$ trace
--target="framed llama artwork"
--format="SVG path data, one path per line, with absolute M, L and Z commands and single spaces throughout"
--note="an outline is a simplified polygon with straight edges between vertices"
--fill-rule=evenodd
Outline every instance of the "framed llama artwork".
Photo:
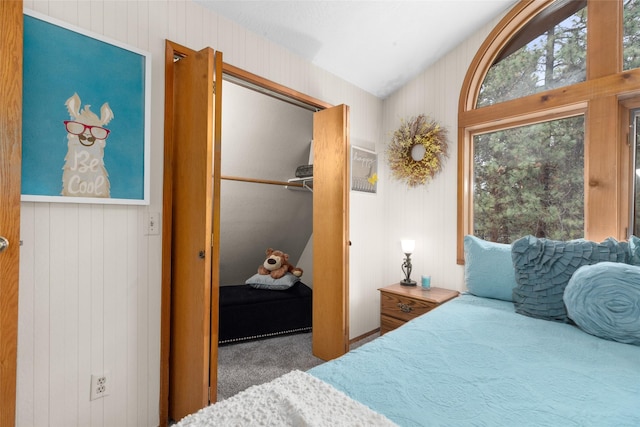
M 149 205 L 150 176 L 149 172 L 150 146 L 149 124 L 151 55 L 145 52 L 31 11 L 24 10 L 24 46 L 22 152 L 22 201 L 124 204 Z

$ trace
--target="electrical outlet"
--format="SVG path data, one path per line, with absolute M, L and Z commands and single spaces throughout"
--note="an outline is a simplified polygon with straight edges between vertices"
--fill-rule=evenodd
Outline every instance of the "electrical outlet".
M 155 235 L 159 234 L 160 224 L 160 214 L 157 212 L 150 212 L 148 213 L 147 230 L 147 234 L 150 235 Z
M 109 376 L 109 372 L 105 372 L 100 375 L 91 375 L 91 381 L 90 400 L 93 400 L 107 396 L 109 393 L 109 386 L 108 382 Z

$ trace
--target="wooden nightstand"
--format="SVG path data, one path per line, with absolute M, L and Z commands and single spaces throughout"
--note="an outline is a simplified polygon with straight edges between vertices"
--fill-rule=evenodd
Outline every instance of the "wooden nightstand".
M 458 296 L 459 292 L 457 291 L 434 287 L 424 291 L 420 285 L 411 287 L 395 284 L 387 287 L 380 288 L 380 333 L 381 335 L 398 327 L 410 320 L 426 313 L 444 303 Z

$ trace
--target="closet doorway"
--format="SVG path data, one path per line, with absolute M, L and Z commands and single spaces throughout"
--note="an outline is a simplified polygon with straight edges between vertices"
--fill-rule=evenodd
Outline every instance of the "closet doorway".
M 224 288 L 244 284 L 245 280 L 257 273 L 257 267 L 263 263 L 267 247 L 281 250 L 290 255 L 289 261 L 304 270 L 301 281 L 312 288 L 313 283 L 310 245 L 312 234 L 312 178 L 307 181 L 307 188 L 300 182 L 289 182 L 295 177 L 296 167 L 309 163 L 313 126 L 313 115 L 317 108 L 307 106 L 251 86 L 226 74 L 223 64 L 221 174 L 220 244 L 220 303 L 224 305 Z M 230 335 L 231 319 L 222 317 L 219 337 L 221 341 L 252 335 L 247 329 L 246 335 Z M 267 324 L 272 314 L 260 321 Z
M 329 360 L 344 354 L 348 348 L 349 335 L 348 326 L 349 107 L 344 105 L 335 107 L 222 62 L 222 53 L 207 48 L 197 52 L 167 40 L 165 60 L 165 148 L 163 215 L 163 252 L 160 411 L 160 425 L 167 425 L 170 418 L 176 420 L 216 400 L 218 320 L 220 179 L 222 92 L 222 73 L 277 94 L 317 107 L 319 111 L 313 116 L 314 162 L 313 223 L 314 236 L 313 243 L 313 354 L 322 359 Z

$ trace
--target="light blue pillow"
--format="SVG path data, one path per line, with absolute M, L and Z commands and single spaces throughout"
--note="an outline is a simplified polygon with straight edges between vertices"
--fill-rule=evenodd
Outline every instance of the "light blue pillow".
M 595 265 L 583 266 L 574 273 L 565 289 L 564 298 L 569 318 L 575 322 L 578 327 L 590 334 L 602 338 L 629 344 L 640 345 L 640 267 L 619 263 L 603 262 Z
M 301 279 L 291 273 L 287 272 L 284 276 L 278 279 L 274 279 L 269 275 L 262 275 L 257 273 L 253 276 L 251 278 L 247 279 L 245 283 L 256 289 L 283 290 L 288 289 Z
M 491 242 L 479 238 L 471 235 L 464 236 L 465 280 L 467 290 L 472 294 L 477 296 L 508 301 L 513 301 L 512 296 L 513 290 L 516 286 L 515 276 L 511 254 L 511 245 Z
M 600 243 L 584 240 L 558 241 L 530 236 L 526 236 L 512 243 L 512 255 L 517 285 L 513 292 L 513 299 L 516 312 L 531 317 L 565 322 L 569 321 L 563 299 L 563 295 L 570 278 L 579 267 L 607 261 L 625 263 L 628 259 L 628 244 L 624 242 L 618 242 L 611 237 Z

